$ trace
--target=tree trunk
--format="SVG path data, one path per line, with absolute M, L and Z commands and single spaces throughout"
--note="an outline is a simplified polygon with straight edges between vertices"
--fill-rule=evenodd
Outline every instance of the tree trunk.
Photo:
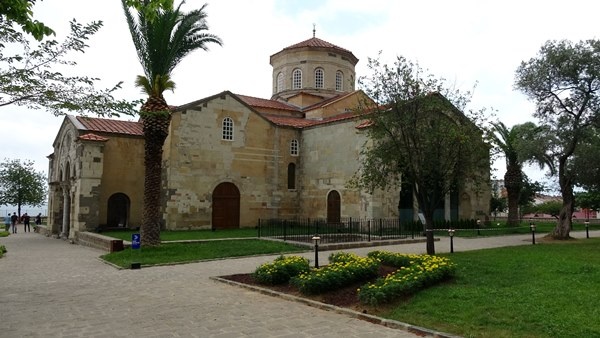
M 554 229 L 550 234 L 552 238 L 561 240 L 570 239 L 570 232 L 572 228 L 572 215 L 574 208 L 574 200 L 573 189 L 569 179 L 568 179 L 559 173 L 559 181 L 561 188 L 561 193 L 563 202 L 562 207 L 559 214 L 557 225 Z
M 505 183 L 505 187 L 507 191 L 507 201 L 508 207 L 507 226 L 517 226 L 519 223 L 518 205 L 519 201 L 519 197 L 522 186 L 522 174 L 520 166 L 507 166 L 507 171 L 504 176 Z
M 433 229 L 433 212 L 428 212 L 424 211 L 426 234 L 426 251 L 428 255 L 435 255 L 435 245 Z
M 164 142 L 168 134 L 168 129 L 170 121 L 170 115 L 165 100 L 161 97 L 150 97 L 142 108 L 142 118 L 145 144 L 144 148 L 145 152 L 144 160 L 145 168 L 144 185 L 143 212 L 141 230 L 141 246 L 156 246 L 160 244 L 161 216 L 161 206 L 160 202 L 161 190 L 162 164 L 162 151 Z

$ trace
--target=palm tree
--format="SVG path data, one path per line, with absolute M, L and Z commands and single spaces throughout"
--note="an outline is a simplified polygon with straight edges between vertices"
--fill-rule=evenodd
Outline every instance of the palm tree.
M 183 0 L 176 8 L 172 6 L 166 9 L 157 9 L 156 15 L 148 16 L 144 10 L 133 10 L 137 15 L 137 21 L 132 14 L 132 10 L 126 5 L 126 0 L 122 0 L 125 15 L 136 51 L 145 74 L 138 76 L 135 83 L 148 97 L 140 110 L 145 142 L 145 155 L 144 159 L 145 169 L 143 212 L 141 231 L 141 245 L 151 246 L 160 245 L 160 225 L 161 221 L 160 206 L 161 175 L 162 165 L 162 148 L 168 133 L 171 111 L 163 95 L 164 90 L 173 90 L 175 85 L 170 76 L 173 70 L 185 56 L 198 49 L 208 50 L 207 44 L 212 43 L 222 45 L 221 39 L 215 35 L 207 33 L 208 27 L 206 21 L 205 4 L 199 9 L 185 13 L 180 10 Z M 150 0 L 143 0 L 143 4 L 147 5 Z
M 492 123 L 494 133 L 490 135 L 498 149 L 503 153 L 506 161 L 506 171 L 504 177 L 504 184 L 507 191 L 507 200 L 508 210 L 507 225 L 517 225 L 519 221 L 518 209 L 519 197 L 523 184 L 523 180 L 522 165 L 524 161 L 519 157 L 519 139 L 518 128 L 513 127 L 510 130 L 501 122 Z

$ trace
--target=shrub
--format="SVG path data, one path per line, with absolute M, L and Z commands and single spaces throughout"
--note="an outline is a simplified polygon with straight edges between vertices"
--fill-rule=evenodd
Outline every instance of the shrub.
M 452 276 L 455 271 L 455 266 L 448 258 L 426 255 L 405 255 L 389 253 L 375 254 L 373 255 L 382 257 L 382 260 L 389 259 L 392 261 L 402 261 L 403 257 L 394 258 L 393 255 L 410 257 L 409 266 L 402 266 L 395 272 L 390 274 L 384 278 L 378 278 L 375 282 L 366 284 L 358 290 L 360 301 L 365 304 L 376 305 L 389 302 L 402 296 L 416 292 L 420 289 L 442 281 Z
M 8 252 L 7 251 L 4 245 L 0 245 L 0 258 L 3 257 L 4 253 Z
M 254 271 L 253 276 L 259 283 L 273 285 L 286 283 L 293 277 L 310 270 L 309 262 L 308 259 L 298 256 L 280 256 L 271 263 L 266 263 L 261 265 Z
M 309 272 L 298 275 L 290 280 L 291 284 L 297 287 L 301 293 L 308 294 L 317 294 L 333 290 L 347 286 L 357 282 L 368 280 L 377 276 L 378 270 L 380 264 L 378 260 L 366 257 L 360 257 L 354 254 L 340 253 L 330 255 L 331 263 L 324 267 L 313 269 Z
M 367 256 L 378 260 L 384 265 L 400 268 L 401 267 L 405 267 L 410 265 L 411 259 L 417 259 L 419 255 L 411 255 L 401 254 L 384 251 L 373 251 L 369 252 Z

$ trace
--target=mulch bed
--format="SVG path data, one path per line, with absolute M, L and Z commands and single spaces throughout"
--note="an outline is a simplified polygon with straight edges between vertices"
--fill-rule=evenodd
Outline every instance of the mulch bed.
M 354 310 L 360 312 L 374 314 L 380 312 L 386 308 L 381 306 L 374 308 L 360 303 L 358 296 L 357 289 L 368 282 L 375 280 L 375 279 L 363 282 L 356 283 L 347 287 L 317 295 L 305 295 L 299 292 L 297 288 L 289 284 L 279 285 L 267 285 L 258 283 L 252 276 L 252 274 L 237 274 L 224 276 L 220 276 L 220 278 L 272 290 L 282 293 L 288 294 L 299 297 L 310 299 L 324 303 Z M 384 277 L 391 273 L 395 272 L 398 268 L 387 266 L 380 266 L 378 273 L 378 277 Z

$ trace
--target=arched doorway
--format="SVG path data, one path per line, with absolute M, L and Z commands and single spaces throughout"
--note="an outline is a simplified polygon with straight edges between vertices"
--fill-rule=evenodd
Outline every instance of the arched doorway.
M 225 182 L 218 185 L 214 190 L 212 196 L 212 229 L 239 228 L 240 212 L 240 191 L 233 183 Z
M 337 191 L 333 190 L 328 193 L 327 198 L 327 223 L 340 223 L 341 215 L 341 199 L 340 195 Z
M 128 223 L 130 206 L 130 201 L 129 197 L 125 194 L 121 193 L 117 193 L 110 196 L 108 200 L 107 221 L 107 227 L 127 227 Z

